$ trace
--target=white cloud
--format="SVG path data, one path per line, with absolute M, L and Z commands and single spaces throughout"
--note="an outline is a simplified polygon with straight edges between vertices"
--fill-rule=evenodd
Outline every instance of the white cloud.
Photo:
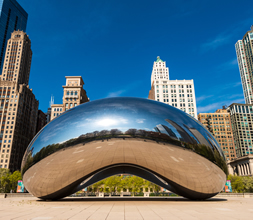
M 213 97 L 213 95 L 202 95 L 204 96 L 197 97 L 196 100 L 198 102 L 200 102 L 206 99 Z
M 117 97 L 126 92 L 125 90 L 118 90 L 120 91 L 110 92 L 107 97 Z
M 212 50 L 214 50 L 219 47 L 226 44 L 234 43 L 238 40 L 237 37 L 238 33 L 241 33 L 243 29 L 245 33 L 245 29 L 250 27 L 252 23 L 252 17 L 250 17 L 248 18 L 238 22 L 237 23 L 230 26 L 225 30 L 206 42 L 201 45 L 201 48 L 202 52 L 206 52 Z
M 143 122 L 147 119 L 136 119 L 136 122 L 139 123 L 145 123 Z
M 142 82 L 142 81 L 139 80 L 124 86 L 124 88 L 119 89 L 121 90 L 111 92 L 105 97 L 118 97 L 125 93 L 126 93 L 130 90 L 135 89 L 137 87 L 139 87 Z
M 201 106 L 196 109 L 198 109 L 198 113 L 207 113 L 212 111 L 213 112 L 218 109 L 221 109 L 223 105 L 224 106 L 228 106 L 232 104 L 233 103 L 240 103 L 244 102 L 244 99 L 237 99 L 235 100 L 227 100 L 214 103 L 204 106 Z

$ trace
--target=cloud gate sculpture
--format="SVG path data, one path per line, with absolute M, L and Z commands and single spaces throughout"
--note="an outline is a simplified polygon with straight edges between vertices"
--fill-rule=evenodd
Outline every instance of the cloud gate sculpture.
M 46 125 L 33 139 L 27 149 L 23 158 L 22 165 L 23 182 L 27 190 L 35 196 L 42 199 L 59 199 L 67 196 L 111 175 L 126 173 L 141 177 L 180 195 L 190 199 L 207 199 L 219 193 L 223 188 L 226 180 L 227 168 L 223 153 L 219 145 L 211 134 L 196 120 L 184 112 L 169 105 L 151 100 L 136 98 L 120 98 L 103 99 L 83 104 L 69 110 Z

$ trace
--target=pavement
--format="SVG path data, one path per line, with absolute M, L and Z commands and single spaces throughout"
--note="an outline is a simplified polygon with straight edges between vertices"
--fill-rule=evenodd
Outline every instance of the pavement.
M 208 220 L 213 219 L 231 220 L 236 219 L 253 219 L 253 198 L 233 197 L 229 197 L 223 198 L 217 197 L 204 201 L 191 201 L 180 197 L 158 198 L 67 198 L 57 201 L 43 201 L 33 197 L 16 197 L 10 198 L 0 198 L 0 219 L 9 220 L 7 219 L 24 220 L 42 220 L 55 219 L 63 220 L 67 219 L 74 220 L 80 219 L 99 220 L 126 220 L 139 220 L 174 219 L 185 219 L 189 220 L 202 219 Z

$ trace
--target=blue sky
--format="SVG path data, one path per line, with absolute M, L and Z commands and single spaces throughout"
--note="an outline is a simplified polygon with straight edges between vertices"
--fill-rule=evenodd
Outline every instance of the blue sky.
M 63 0 L 59 1 L 45 0 L 41 1 L 23 0 L 17 0 L 29 14 L 27 32 L 32 42 L 33 57 L 29 84 L 40 103 L 39 107 L 45 112 L 48 108 L 51 95 L 53 95 L 56 103 L 62 103 L 63 90 L 61 86 L 65 84 L 65 76 L 82 76 L 85 83 L 84 88 L 91 101 L 107 97 L 120 96 L 127 96 L 147 98 L 150 87 L 150 81 L 153 63 L 158 55 L 166 62 L 170 72 L 170 79 L 194 79 L 197 102 L 198 112 L 212 112 L 224 105 L 229 105 L 235 102 L 244 103 L 241 83 L 234 45 L 250 28 L 253 23 L 253 16 L 252 12 L 253 0 L 230 1 L 226 0 L 176 0 L 172 1 L 164 0 L 157 1 L 141 0 L 108 0 L 87 0 L 83 1 L 77 0 Z

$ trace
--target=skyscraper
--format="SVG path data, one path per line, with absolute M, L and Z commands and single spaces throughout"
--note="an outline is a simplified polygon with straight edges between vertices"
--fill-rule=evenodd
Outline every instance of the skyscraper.
M 236 153 L 234 140 L 234 136 L 232 128 L 231 120 L 229 112 L 224 108 L 223 109 L 219 109 L 214 112 L 216 113 L 199 113 L 198 115 L 198 119 L 214 136 L 218 142 L 222 149 L 227 161 L 231 161 L 236 159 Z M 207 127 L 210 126 L 209 128 Z
M 25 32 L 26 30 L 27 21 L 28 15 L 26 11 L 22 8 L 16 0 L 1 0 L 0 3 L 0 71 L 2 71 L 2 67 L 4 62 L 4 57 L 6 46 L 7 40 L 11 37 L 11 33 L 15 30 L 20 30 Z
M 8 168 L 12 171 L 20 169 L 22 158 L 25 151 L 28 145 L 36 133 L 36 129 L 38 109 L 38 102 L 28 84 L 29 80 L 32 53 L 31 48 L 31 42 L 28 36 L 22 31 L 14 31 L 7 43 L 7 47 L 4 62 L 4 67 L 2 71 L 2 75 L 0 77 L 0 148 L 0 168 Z
M 244 156 L 253 154 L 253 105 L 249 104 L 245 104 L 233 103 L 227 109 L 230 114 L 233 134 L 236 152 L 236 154 L 238 158 Z
M 87 98 L 86 92 L 83 88 L 84 83 L 82 77 L 80 76 L 66 76 L 66 85 L 62 87 L 64 88 L 63 95 L 63 104 L 52 104 L 51 107 L 51 120 L 58 116 L 67 110 L 71 108 L 81 104 L 89 101 L 88 96 Z
M 151 89 L 149 93 L 149 97 L 148 98 L 168 104 L 173 106 L 189 114 L 197 119 L 197 114 L 195 94 L 194 85 L 193 80 L 169 80 L 169 70 L 166 66 L 166 62 L 161 60 L 159 56 L 158 56 L 156 61 L 154 62 L 153 67 L 151 78 Z
M 253 104 L 253 26 L 251 26 L 251 30 L 246 32 L 242 40 L 238 40 L 236 44 L 235 45 L 238 63 L 242 84 L 244 96 L 246 104 Z

